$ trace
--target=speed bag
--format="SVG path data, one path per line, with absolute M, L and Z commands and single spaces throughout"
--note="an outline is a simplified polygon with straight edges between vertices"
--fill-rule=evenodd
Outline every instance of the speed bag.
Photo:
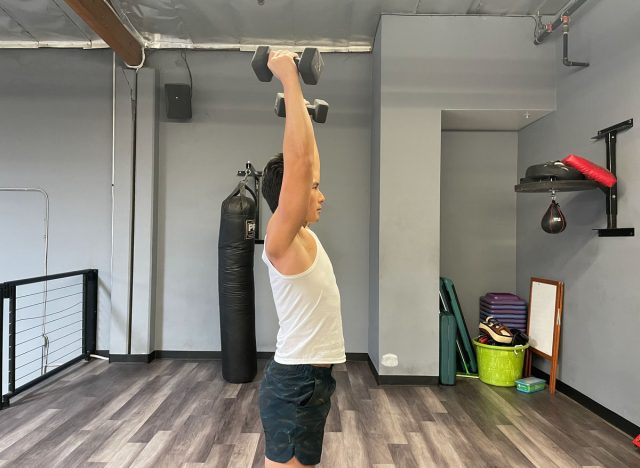
M 241 183 L 222 203 L 218 250 L 218 278 L 221 342 L 222 372 L 224 380 L 233 383 L 251 382 L 257 374 L 257 357 L 255 327 L 255 296 L 253 272 L 256 210 L 255 194 Z M 245 196 L 248 192 L 252 198 Z
M 567 224 L 566 219 L 559 206 L 555 200 L 552 200 L 551 204 L 545 213 L 541 221 L 541 227 L 545 232 L 553 234 L 557 234 L 564 231 Z

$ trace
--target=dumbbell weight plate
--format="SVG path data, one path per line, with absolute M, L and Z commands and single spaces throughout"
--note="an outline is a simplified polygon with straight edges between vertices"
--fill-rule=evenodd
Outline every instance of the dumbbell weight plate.
M 303 80 L 306 84 L 313 85 L 317 84 L 324 65 L 320 52 L 317 48 L 305 48 L 298 64 L 298 70 Z
M 324 65 L 320 52 L 317 48 L 305 48 L 301 57 L 295 59 L 298 71 L 305 83 L 313 85 L 317 84 Z M 273 74 L 268 67 L 268 62 L 270 50 L 270 46 L 258 46 L 252 59 L 251 65 L 258 79 L 263 82 L 268 82 L 272 80 Z
M 315 116 L 314 120 L 318 123 L 325 123 L 327 118 L 329 106 L 327 102 L 323 100 L 316 99 L 313 106 L 315 109 Z
M 256 50 L 252 59 L 251 65 L 256 75 L 260 81 L 264 82 L 268 82 L 272 80 L 273 74 L 267 65 L 270 51 L 270 46 L 259 46 Z
M 285 101 L 283 93 L 277 93 L 274 107 L 274 111 L 277 116 L 282 117 L 286 117 Z

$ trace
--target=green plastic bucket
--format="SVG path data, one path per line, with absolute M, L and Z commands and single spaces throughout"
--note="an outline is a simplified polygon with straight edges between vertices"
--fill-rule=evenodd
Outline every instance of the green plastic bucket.
M 504 387 L 515 386 L 515 381 L 522 377 L 524 361 L 525 351 L 529 346 L 529 344 L 512 347 L 506 346 L 495 346 L 483 344 L 474 339 L 473 342 L 476 348 L 479 376 L 481 381 L 491 385 Z

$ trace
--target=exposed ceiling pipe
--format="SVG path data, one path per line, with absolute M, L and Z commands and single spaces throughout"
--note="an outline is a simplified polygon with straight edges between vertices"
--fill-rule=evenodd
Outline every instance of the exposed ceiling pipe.
M 568 67 L 575 66 L 584 67 L 588 67 L 590 63 L 584 62 L 573 62 L 568 59 L 568 39 L 570 16 L 563 16 L 562 20 L 563 22 L 563 64 Z
M 537 29 L 536 34 L 533 42 L 537 45 L 541 44 L 547 36 L 548 36 L 557 28 L 563 23 L 563 17 L 569 17 L 588 0 L 575 0 L 566 10 L 557 16 L 555 20 L 551 23 L 545 24 L 540 23 L 540 27 Z

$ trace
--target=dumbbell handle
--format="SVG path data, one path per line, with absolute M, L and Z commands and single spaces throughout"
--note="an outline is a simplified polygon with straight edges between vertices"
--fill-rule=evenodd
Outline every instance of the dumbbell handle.
M 321 72 L 323 67 L 323 61 L 317 48 L 306 48 L 303 52 L 302 57 L 295 57 L 294 60 L 298 71 L 306 84 L 317 84 Z M 270 50 L 270 46 L 259 46 L 256 50 L 252 59 L 251 64 L 254 71 L 260 81 L 267 82 L 271 81 L 273 75 L 268 66 L 268 58 Z

